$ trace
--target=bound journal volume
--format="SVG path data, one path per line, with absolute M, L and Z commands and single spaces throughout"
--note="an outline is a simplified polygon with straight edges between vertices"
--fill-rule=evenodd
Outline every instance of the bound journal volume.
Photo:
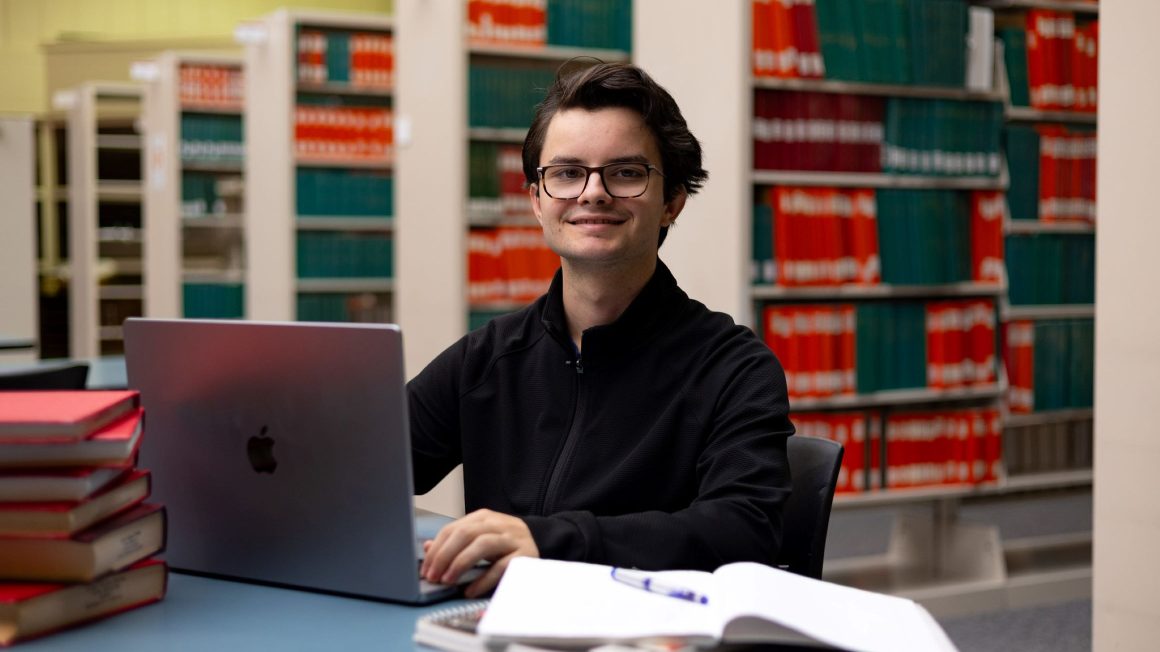
M 698 571 L 640 572 L 589 564 L 517 557 L 510 563 L 477 629 L 488 646 L 516 643 L 556 646 L 592 646 L 604 643 L 636 643 L 648 641 L 676 641 L 705 647 L 720 643 L 785 643 L 870 651 L 952 651 L 956 648 L 926 609 L 908 599 L 878 594 L 807 578 L 755 563 L 729 563 L 713 573 Z

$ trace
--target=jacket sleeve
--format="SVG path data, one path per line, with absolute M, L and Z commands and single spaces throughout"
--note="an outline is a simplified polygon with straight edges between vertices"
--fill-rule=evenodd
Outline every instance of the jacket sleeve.
M 408 407 L 412 444 L 412 460 L 415 494 L 423 494 L 429 491 L 462 461 L 462 454 L 459 424 L 459 391 L 460 375 L 467 339 L 463 338 L 437 356 L 425 369 L 408 383 Z
M 698 494 L 688 507 L 671 513 L 653 511 L 601 517 L 586 511 L 566 511 L 547 516 L 524 516 L 543 557 L 648 569 L 712 569 L 737 560 L 773 564 L 780 548 L 782 524 L 781 509 L 791 490 L 785 440 L 795 431 L 788 417 L 788 404 L 784 372 L 766 348 L 763 355 L 748 356 L 740 363 L 720 390 L 706 438 L 697 462 Z

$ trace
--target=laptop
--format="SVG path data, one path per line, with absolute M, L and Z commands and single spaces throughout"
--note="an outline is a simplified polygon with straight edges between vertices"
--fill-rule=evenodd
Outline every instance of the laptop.
M 129 387 L 139 390 L 146 417 L 139 464 L 153 472 L 153 499 L 167 506 L 169 523 L 165 558 L 174 570 L 352 596 L 409 603 L 426 603 L 454 596 L 458 587 L 427 583 L 417 574 L 422 539 L 432 537 L 449 518 L 415 511 L 401 331 L 397 325 L 245 322 L 222 320 L 167 320 L 132 318 L 124 323 L 125 351 Z M 465 573 L 464 583 L 479 574 Z

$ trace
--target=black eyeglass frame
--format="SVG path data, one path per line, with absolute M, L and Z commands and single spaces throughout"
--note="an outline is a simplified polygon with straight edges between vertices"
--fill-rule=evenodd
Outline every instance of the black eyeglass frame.
M 614 198 L 621 199 L 638 198 L 647 192 L 652 171 L 664 178 L 665 174 L 652 164 L 632 161 L 621 161 L 598 166 L 588 166 L 577 164 L 566 163 L 541 166 L 536 168 L 541 187 L 547 196 L 555 199 L 566 200 L 576 199 L 584 193 L 594 171 L 599 173 L 601 183 L 607 193 Z M 610 190 L 604 176 L 604 170 L 608 167 L 619 166 L 624 165 L 643 165 L 646 169 L 646 182 L 644 187 L 639 193 L 632 195 L 617 195 Z M 572 197 L 557 197 L 549 192 L 544 181 L 544 171 L 556 167 L 571 167 L 584 169 L 586 173 L 584 184 L 576 195 Z

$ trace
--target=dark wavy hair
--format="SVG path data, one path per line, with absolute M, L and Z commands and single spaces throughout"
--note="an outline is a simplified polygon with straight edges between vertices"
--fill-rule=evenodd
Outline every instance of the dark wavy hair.
M 689 196 L 696 194 L 708 177 L 708 173 L 702 166 L 702 152 L 700 144 L 690 131 L 674 98 L 639 67 L 623 63 L 599 63 L 577 70 L 565 63 L 543 100 L 536 107 L 533 121 L 523 144 L 522 157 L 526 182 L 530 185 L 539 181 L 537 172 L 548 126 L 559 110 L 578 108 L 589 110 L 617 107 L 637 111 L 652 134 L 659 150 L 664 181 L 664 200 L 669 203 L 682 188 Z M 659 240 L 662 244 L 667 235 L 668 227 L 662 227 Z

